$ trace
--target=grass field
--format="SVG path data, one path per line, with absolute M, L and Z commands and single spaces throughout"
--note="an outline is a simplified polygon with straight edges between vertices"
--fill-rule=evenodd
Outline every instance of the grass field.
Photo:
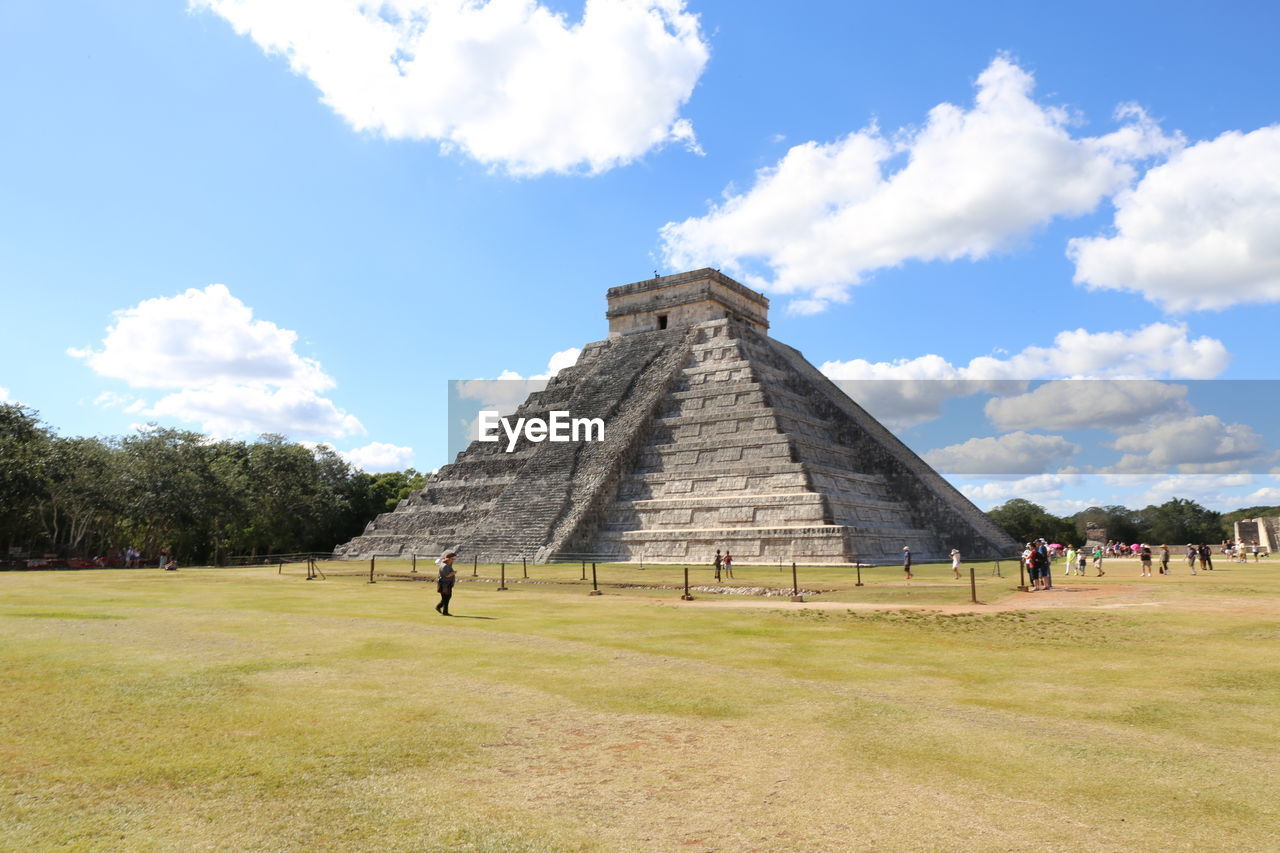
M 1138 578 L 1137 563 L 1111 560 L 1106 578 L 1055 578 L 1055 592 L 1017 593 L 1017 564 L 1000 579 L 980 565 L 977 606 L 946 566 L 922 566 L 908 585 L 897 568 L 865 569 L 861 588 L 847 569 L 799 569 L 806 603 L 790 602 L 790 569 L 737 567 L 734 585 L 788 592 L 777 597 L 705 593 L 682 603 L 679 568 L 600 566 L 601 596 L 589 596 L 579 566 L 507 568 L 508 591 L 497 592 L 497 567 L 462 565 L 451 620 L 436 615 L 434 584 L 406 582 L 408 565 L 379 562 L 377 584 L 368 584 L 367 564 L 321 565 L 328 580 L 303 581 L 303 567 L 0 573 L 0 850 L 724 850 L 1276 850 L 1280 845 L 1280 657 L 1280 559 L 1258 565 L 1223 564 L 1210 575 Z M 715 586 L 705 566 L 690 577 L 696 587 Z

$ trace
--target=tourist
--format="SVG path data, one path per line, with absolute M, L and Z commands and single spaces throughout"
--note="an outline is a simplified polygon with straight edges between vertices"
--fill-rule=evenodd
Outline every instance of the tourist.
M 717 548 L 713 562 L 713 563 L 715 581 L 720 582 L 723 562 L 721 551 Z
M 440 602 L 435 606 L 436 611 L 445 616 L 452 616 L 449 612 L 449 604 L 451 599 L 456 578 L 456 573 L 453 567 L 453 563 L 456 557 L 456 552 L 447 550 L 437 562 L 440 566 L 437 586 L 437 590 L 440 595 Z
M 1160 561 L 1160 573 L 1163 575 L 1169 575 L 1169 564 L 1171 555 L 1170 550 L 1166 543 L 1160 546 L 1161 550 Z
M 1077 552 L 1073 544 L 1068 544 L 1065 556 L 1065 561 L 1064 576 L 1069 576 L 1073 571 L 1076 564 Z
M 1139 552 L 1141 572 L 1140 576 L 1150 577 L 1152 565 L 1152 552 L 1149 546 L 1142 542 Z
M 1196 566 L 1199 551 L 1193 544 L 1188 544 L 1186 547 L 1186 558 L 1191 574 L 1197 575 Z
M 953 574 L 955 579 L 959 579 L 961 578 L 959 566 L 960 568 L 961 555 L 958 549 L 953 548 L 950 552 L 950 556 L 952 561 Z
M 167 564 L 170 560 L 171 556 L 171 549 L 167 546 L 161 547 L 158 564 L 158 568 L 165 569 Z
M 1037 541 L 1036 554 L 1036 558 L 1041 589 L 1047 591 L 1052 589 L 1052 582 L 1050 566 L 1051 564 L 1048 546 L 1045 539 L 1041 538 Z
M 1213 571 L 1211 548 L 1206 544 L 1202 543 L 1199 547 L 1199 555 L 1202 568 L 1207 571 Z
M 1259 546 L 1256 541 L 1251 545 L 1251 549 L 1255 564 L 1259 562 Z
M 1027 542 L 1020 557 L 1021 563 L 1027 574 L 1028 585 L 1029 591 L 1035 591 L 1034 545 L 1030 542 Z
M 725 577 L 729 579 L 733 579 L 732 564 L 733 559 L 730 552 L 726 551 L 722 563 L 723 572 Z
M 903 564 L 906 581 L 910 581 L 913 577 L 911 569 L 911 554 L 908 546 L 903 546 Z
M 1084 577 L 1086 573 L 1087 562 L 1089 557 L 1087 546 L 1083 546 L 1078 550 L 1077 561 L 1077 570 L 1079 576 Z
M 1100 544 L 1094 548 L 1093 561 L 1094 567 L 1097 571 L 1097 576 L 1099 577 L 1104 576 L 1105 573 L 1103 569 L 1104 547 Z

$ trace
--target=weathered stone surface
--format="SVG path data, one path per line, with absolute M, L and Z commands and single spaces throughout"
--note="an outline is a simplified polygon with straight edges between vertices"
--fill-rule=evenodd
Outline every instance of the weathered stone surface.
M 342 555 L 433 553 L 455 545 L 483 560 L 548 559 L 646 560 L 652 562 L 708 561 L 716 549 L 731 551 L 740 562 L 846 563 L 896 559 L 907 544 L 917 559 L 943 558 L 954 546 L 970 558 L 1011 554 L 1017 546 L 1001 529 L 794 350 L 767 337 L 767 300 L 715 271 L 701 270 L 609 290 L 610 338 L 587 346 L 576 365 L 564 370 L 520 407 L 517 416 L 545 416 L 552 408 L 567 409 L 573 417 L 603 417 L 607 425 L 604 442 L 520 444 L 508 455 L 500 444 L 475 442 L 397 509 L 372 521 L 364 535 L 335 550 Z
M 1235 523 L 1234 531 L 1236 541 L 1242 540 L 1251 545 L 1256 543 L 1259 547 L 1272 555 L 1280 551 L 1280 516 L 1240 520 Z

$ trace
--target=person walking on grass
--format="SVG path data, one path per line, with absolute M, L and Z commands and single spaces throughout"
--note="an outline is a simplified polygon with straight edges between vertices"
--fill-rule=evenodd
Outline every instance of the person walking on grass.
M 1145 543 L 1141 545 L 1140 554 L 1141 576 L 1151 577 L 1152 564 L 1152 551 Z
M 1100 577 L 1106 575 L 1103 569 L 1104 551 L 1103 546 L 1100 544 L 1095 547 L 1093 554 L 1093 563 L 1094 567 L 1097 571 L 1097 576 Z
M 719 549 L 717 549 L 714 557 L 713 564 L 715 580 L 719 583 L 721 580 L 723 558 Z
M 1212 571 L 1213 569 L 1211 548 L 1206 544 L 1201 543 L 1198 550 L 1202 568 L 1207 571 Z
M 909 546 L 903 546 L 903 564 L 906 581 L 909 581 L 913 578 L 911 554 Z
M 1191 544 L 1186 545 L 1186 558 L 1188 566 L 1192 575 L 1197 575 L 1196 566 L 1199 552 L 1197 548 Z
M 1065 559 L 1064 576 L 1068 576 L 1072 574 L 1076 564 L 1076 560 L 1077 552 L 1074 545 L 1072 544 L 1067 547 L 1065 555 Z
M 952 561 L 953 574 L 955 579 L 961 579 L 960 569 L 961 555 L 958 549 L 953 548 L 950 552 L 950 556 Z
M 728 579 L 733 579 L 732 563 L 733 559 L 730 552 L 726 551 L 722 563 L 723 575 Z
M 1166 543 L 1160 546 L 1161 551 L 1160 556 L 1160 573 L 1163 575 L 1169 575 L 1169 564 L 1171 555 L 1170 550 Z
M 441 597 L 440 602 L 435 606 L 436 611 L 445 616 L 451 616 L 449 606 L 456 578 L 456 573 L 453 567 L 453 563 L 456 557 L 456 552 L 448 551 L 439 560 L 440 565 L 437 589 Z
M 1040 588 L 1046 592 L 1052 589 L 1051 566 L 1050 554 L 1046 541 L 1042 538 L 1036 542 L 1036 556 L 1039 572 Z
M 1086 574 L 1086 570 L 1089 557 L 1087 546 L 1082 546 L 1077 553 L 1077 574 L 1083 578 Z

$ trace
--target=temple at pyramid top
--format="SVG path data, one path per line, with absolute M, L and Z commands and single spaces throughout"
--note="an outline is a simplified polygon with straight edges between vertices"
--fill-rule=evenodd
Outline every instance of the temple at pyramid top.
M 714 269 L 704 269 L 664 276 L 611 288 L 607 291 L 609 331 L 610 337 L 694 325 L 699 323 L 727 318 L 739 320 L 762 332 L 767 332 L 769 300 L 762 294 L 752 290 Z
M 334 549 L 341 556 L 436 554 L 449 546 L 482 560 L 586 560 L 709 563 L 717 549 L 733 553 L 740 564 L 786 562 L 843 565 L 900 560 L 905 547 L 918 559 L 942 559 L 955 547 L 970 559 L 1014 553 L 1017 544 L 964 496 L 794 349 L 768 336 L 768 299 L 717 271 L 701 269 L 608 289 L 608 338 L 584 346 L 578 360 L 525 399 L 512 417 L 545 420 L 553 411 L 605 422 L 603 440 L 474 442 L 395 508 L 372 521 L 361 536 Z

